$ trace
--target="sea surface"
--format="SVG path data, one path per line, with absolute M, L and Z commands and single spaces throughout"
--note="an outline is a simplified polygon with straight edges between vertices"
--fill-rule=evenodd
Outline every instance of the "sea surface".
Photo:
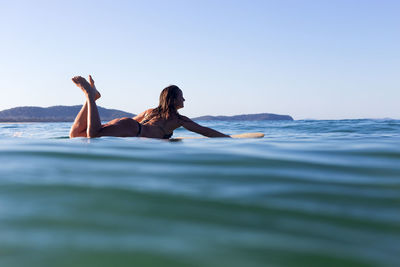
M 68 139 L 69 123 L 0 123 L 0 267 L 95 266 L 245 266 L 400 266 L 400 120 L 302 120 L 296 121 L 213 122 L 205 121 L 199 123 L 229 134 L 261 131 L 266 136 L 261 139 L 189 139 L 177 142 L 139 138 L 128 138 Z M 173 136 L 195 136 L 183 129 L 177 129 Z

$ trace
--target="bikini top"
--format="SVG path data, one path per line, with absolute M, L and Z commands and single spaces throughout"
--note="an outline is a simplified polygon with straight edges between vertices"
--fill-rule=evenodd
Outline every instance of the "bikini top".
M 163 139 L 168 139 L 172 137 L 173 133 L 173 132 L 169 134 L 165 133 L 164 129 L 160 126 L 158 126 L 162 131 L 164 134 L 162 138 Z M 143 124 L 144 124 L 150 121 L 152 119 L 145 119 L 145 120 L 140 123 Z M 145 117 L 145 118 L 148 117 L 147 113 Z

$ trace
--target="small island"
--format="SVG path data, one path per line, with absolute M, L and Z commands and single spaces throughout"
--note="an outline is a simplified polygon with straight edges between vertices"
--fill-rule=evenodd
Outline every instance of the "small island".
M 17 107 L 1 111 L 0 112 L 0 122 L 73 122 L 76 116 L 81 109 L 82 105 L 77 105 L 73 106 L 54 106 L 45 108 L 41 107 L 28 106 L 22 107 Z M 136 115 L 134 114 L 114 109 L 108 109 L 98 106 L 99 113 L 102 120 L 107 121 L 120 117 L 133 117 Z
M 206 121 L 204 120 L 219 121 L 254 121 L 275 120 L 288 120 L 293 121 L 292 117 L 288 115 L 282 115 L 267 113 L 261 113 L 257 114 L 248 114 L 229 116 L 208 116 L 210 115 L 193 118 L 193 120 L 201 120 Z
M 82 106 L 80 105 L 73 106 L 54 106 L 45 108 L 41 107 L 28 106 L 22 107 L 17 107 L 1 111 L 0 112 L 0 122 L 73 122 L 75 118 Z M 261 113 L 259 114 L 249 114 L 230 116 L 204 116 L 193 118 L 191 119 L 198 121 L 203 121 L 207 120 L 216 121 L 252 121 L 275 120 L 293 120 L 292 116 L 267 113 Z M 108 121 L 116 118 L 125 117 L 134 117 L 135 114 L 119 110 L 103 108 L 99 106 L 98 108 L 102 121 Z

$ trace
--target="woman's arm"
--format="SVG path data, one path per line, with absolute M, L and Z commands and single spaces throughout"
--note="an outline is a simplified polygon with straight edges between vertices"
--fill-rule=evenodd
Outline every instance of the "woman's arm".
M 190 131 L 195 132 L 202 135 L 209 137 L 231 137 L 228 135 L 226 135 L 222 133 L 207 127 L 202 126 L 196 123 L 187 117 L 183 116 L 180 116 L 180 118 L 181 126 Z

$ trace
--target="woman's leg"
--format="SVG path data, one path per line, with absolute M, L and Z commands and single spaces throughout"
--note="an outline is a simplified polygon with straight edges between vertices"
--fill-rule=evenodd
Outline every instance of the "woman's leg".
M 96 89 L 91 86 L 84 78 L 80 76 L 75 76 L 72 80 L 75 84 L 83 90 L 86 96 L 86 102 L 80 113 L 82 112 L 82 114 L 77 114 L 80 115 L 81 119 L 80 123 L 84 121 L 83 116 L 86 110 L 87 116 L 87 120 L 86 137 L 92 138 L 94 137 L 98 137 L 102 125 L 100 119 L 96 103 L 95 104 Z M 86 109 L 84 108 L 86 104 Z
M 87 125 L 87 102 L 85 102 L 80 111 L 76 117 L 72 126 L 70 130 L 70 135 L 69 133 L 70 138 L 79 137 L 87 137 L 86 133 Z
M 86 100 L 80 111 L 76 117 L 70 131 L 70 138 L 79 137 L 87 137 L 87 127 L 88 109 L 88 105 Z M 99 99 L 101 96 L 99 92 L 97 90 L 95 86 L 94 81 L 90 75 L 89 74 L 89 79 L 90 85 L 96 92 L 95 96 L 95 100 Z
M 87 125 L 87 129 L 86 133 L 88 138 L 98 137 L 102 126 L 99 114 L 96 103 L 95 102 L 94 94 L 88 94 L 87 98 L 88 110 Z
M 79 113 L 73 126 L 78 136 L 82 136 L 90 138 L 104 136 L 126 137 L 130 136 L 132 137 L 137 135 L 139 131 L 139 123 L 131 118 L 124 118 L 112 120 L 107 125 L 102 125 L 101 122 L 97 106 L 95 102 L 98 93 L 90 76 L 89 75 L 90 85 L 83 77 L 77 76 L 71 79 L 75 84 L 83 90 L 86 96 L 86 102 Z M 86 127 L 84 124 L 86 121 Z

